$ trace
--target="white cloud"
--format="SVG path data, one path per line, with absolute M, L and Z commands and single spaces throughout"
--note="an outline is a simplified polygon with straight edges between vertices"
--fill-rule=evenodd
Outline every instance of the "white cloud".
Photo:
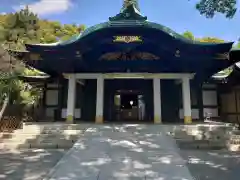
M 39 15 L 46 15 L 59 13 L 67 11 L 72 5 L 71 0 L 40 0 L 37 2 L 35 2 L 31 4 L 24 4 L 17 7 L 14 7 L 15 10 L 18 10 L 23 8 L 27 5 L 28 5 L 30 10 L 35 13 Z
M 4 12 L 0 12 L 0 15 L 6 15 L 8 13 Z

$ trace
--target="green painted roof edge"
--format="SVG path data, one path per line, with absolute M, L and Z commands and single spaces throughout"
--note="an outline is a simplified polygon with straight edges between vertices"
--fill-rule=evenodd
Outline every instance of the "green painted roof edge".
M 233 43 L 231 42 L 214 43 L 208 42 L 202 42 L 194 40 L 189 39 L 178 33 L 167 27 L 157 23 L 146 21 L 135 21 L 136 24 L 132 24 L 132 26 L 130 27 L 138 26 L 137 23 L 141 23 L 146 27 L 152 28 L 157 30 L 162 31 L 169 35 L 186 43 L 192 44 L 203 45 L 213 45 L 220 44 Z M 82 33 L 77 36 L 75 36 L 68 40 L 63 42 L 61 42 L 57 45 L 65 45 L 70 44 L 74 42 L 78 41 L 82 38 L 101 29 L 105 29 L 106 28 L 111 27 L 111 23 L 115 23 L 119 21 L 112 22 L 110 21 L 106 21 L 108 22 L 101 23 L 88 28 Z M 124 20 L 126 21 L 121 21 L 123 24 L 123 28 L 124 26 L 124 22 L 128 22 L 128 20 Z M 132 20 L 129 21 L 133 22 Z M 128 26 L 129 28 L 129 25 Z
M 140 23 L 143 27 L 147 27 L 152 28 L 157 30 L 162 31 L 171 36 L 186 43 L 196 45 L 204 45 L 202 46 L 208 45 L 208 46 L 220 44 L 224 44 L 233 43 L 233 42 L 211 43 L 213 42 L 202 42 L 194 40 L 189 39 L 178 33 L 167 27 L 157 23 L 146 21 L 141 21 L 135 20 L 137 21 L 131 20 L 125 20 L 123 21 L 109 21 L 98 24 L 95 25 L 88 28 L 84 31 L 81 33 L 77 35 L 75 35 L 68 40 L 64 41 L 60 41 L 56 43 L 52 44 L 33 44 L 31 45 L 38 46 L 55 47 L 59 46 L 63 46 L 71 44 L 81 40 L 82 38 L 99 30 L 111 27 L 114 27 L 114 24 L 117 23 L 122 23 L 122 27 L 136 27 L 134 26 L 138 27 Z M 124 23 L 128 23 L 129 24 L 125 26 Z M 118 25 L 117 27 L 121 27 L 121 26 Z
M 56 45 L 56 46 L 61 45 L 67 45 L 75 42 L 80 40 L 82 38 L 98 30 L 103 29 L 109 27 L 110 23 L 109 25 L 109 22 L 105 22 L 103 23 L 102 23 L 92 26 L 88 28 L 84 31 L 78 35 L 76 35 L 70 38 L 69 40 L 63 41 Z
M 234 65 L 231 66 L 213 75 L 212 78 L 217 79 L 222 79 L 228 77 L 233 71 L 233 67 Z

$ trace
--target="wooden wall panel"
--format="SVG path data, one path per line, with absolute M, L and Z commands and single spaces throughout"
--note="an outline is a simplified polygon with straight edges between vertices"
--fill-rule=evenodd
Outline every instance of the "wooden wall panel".
M 235 93 L 231 91 L 230 93 L 223 94 L 222 93 L 220 97 L 221 101 L 221 109 L 222 113 L 236 113 L 236 106 Z
M 239 86 L 235 86 L 237 87 L 232 87 L 231 91 L 224 93 L 220 95 L 221 103 L 221 114 L 223 121 L 234 123 L 238 123 L 240 120 L 240 90 Z
M 240 112 L 240 90 L 236 90 L 235 92 L 236 100 L 236 112 Z

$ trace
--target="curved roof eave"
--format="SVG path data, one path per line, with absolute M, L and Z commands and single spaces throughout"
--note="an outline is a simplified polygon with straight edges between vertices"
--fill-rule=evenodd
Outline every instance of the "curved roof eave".
M 240 68 L 240 62 L 236 62 L 238 63 L 235 63 L 235 65 L 239 70 Z
M 59 41 L 55 43 L 47 44 L 26 44 L 27 47 L 47 47 L 51 48 L 69 45 L 70 44 L 75 43 L 79 41 L 90 34 L 96 32 L 100 30 L 109 28 L 114 26 L 114 24 L 118 26 L 115 26 L 115 27 L 119 27 L 119 22 L 123 25 L 121 27 L 145 27 L 155 29 L 163 32 L 170 36 L 171 36 L 187 44 L 197 45 L 204 46 L 212 46 L 226 44 L 233 44 L 234 42 L 213 43 L 209 42 L 202 42 L 189 39 L 178 33 L 169 28 L 157 23 L 146 21 L 124 20 L 124 21 L 120 21 L 113 22 L 109 21 L 105 22 L 92 26 L 88 28 L 80 34 L 74 36 L 68 40 L 64 41 Z M 124 25 L 125 21 L 127 24 L 128 25 Z
M 62 41 L 57 41 L 59 42 L 45 44 L 42 43 L 36 44 L 33 45 L 40 46 L 55 46 L 60 44 L 61 42 Z
M 217 73 L 212 76 L 213 79 L 224 79 L 228 77 L 233 71 L 233 67 L 232 69 L 233 66 L 231 66 L 229 70 L 230 71 L 225 71 L 223 70 Z

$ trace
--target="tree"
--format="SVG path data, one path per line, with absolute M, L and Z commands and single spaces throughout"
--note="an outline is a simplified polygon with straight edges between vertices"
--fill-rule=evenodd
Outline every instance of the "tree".
M 20 50 L 24 50 L 25 48 L 24 44 L 27 43 L 35 43 L 39 41 L 37 37 L 37 32 L 39 29 L 38 23 L 39 19 L 38 19 L 37 15 L 31 12 L 30 11 L 28 7 L 26 7 L 26 8 L 19 11 L 19 12 L 8 14 L 2 26 L 2 30 L 0 31 L 4 33 L 4 40 L 2 40 L 2 43 L 5 49 L 11 47 L 11 49 Z
M 217 43 L 222 43 L 225 41 L 223 40 L 218 38 L 212 37 L 208 37 L 198 38 L 194 37 L 193 33 L 189 31 L 185 31 L 183 34 L 184 37 L 188 39 L 190 39 L 196 41 L 202 42 Z
M 216 43 L 222 43 L 225 41 L 223 40 L 218 38 L 212 37 L 204 37 L 202 38 L 198 38 L 197 40 L 201 42 L 205 42 Z
M 183 33 L 183 36 L 186 38 L 193 40 L 195 39 L 193 33 L 189 32 L 191 31 L 187 31 Z
M 5 50 L 1 47 L 0 48 L 0 108 L 1 106 L 0 115 L 0 121 L 9 103 L 14 104 L 24 105 L 24 107 L 32 106 L 33 105 L 37 104 L 41 94 L 41 89 L 36 87 L 31 86 L 30 84 L 19 79 L 20 76 L 24 74 L 28 74 L 35 75 L 39 74 L 40 72 L 36 70 L 30 70 L 25 67 L 24 63 L 14 58 Z
M 28 6 L 18 12 L 6 15 L 3 17 L 0 26 L 0 68 L 0 104 L 1 108 L 0 113 L 0 119 L 1 119 L 6 108 L 10 102 L 12 103 L 23 104 L 27 105 L 33 103 L 32 98 L 35 98 L 33 94 L 35 92 L 34 88 L 30 88 L 29 84 L 24 82 L 19 79 L 19 76 L 24 72 L 25 66 L 21 61 L 14 58 L 8 53 L 6 49 L 19 50 L 25 50 L 25 43 L 34 42 L 38 42 L 37 30 L 39 30 L 38 21 L 38 16 L 29 11 Z
M 237 0 L 198 0 L 198 3 L 196 4 L 196 8 L 200 13 L 200 14 L 205 16 L 208 18 L 212 18 L 217 13 L 221 13 L 225 15 L 227 19 L 228 18 L 233 18 L 237 10 L 236 6 L 237 4 Z M 126 8 L 129 4 L 134 4 L 139 11 L 138 0 L 124 0 L 122 10 Z
M 11 93 L 17 88 L 17 69 L 21 69 L 18 67 L 22 66 L 15 60 L 17 59 L 12 58 L 1 46 L 0 48 L 0 102 L 1 106 L 0 115 L 0 119 L 1 119 L 6 108 L 9 102 L 9 98 Z
M 41 88 L 31 86 L 29 83 L 21 81 L 19 77 L 23 75 L 30 75 L 32 76 L 42 74 L 42 73 L 36 70 L 31 68 L 27 68 L 23 62 L 12 57 L 7 51 L 7 49 L 14 50 L 25 50 L 25 43 L 50 43 L 65 39 L 66 41 L 74 35 L 81 33 L 85 29 L 84 25 L 69 24 L 63 25 L 60 22 L 43 20 L 39 19 L 37 15 L 29 11 L 28 6 L 18 12 L 4 15 L 0 15 L 0 108 L 0 120 L 8 104 L 12 103 L 24 105 L 25 107 L 30 105 L 31 106 L 37 103 L 39 98 L 41 94 Z
M 221 13 L 225 15 L 227 19 L 228 18 L 233 18 L 237 10 L 236 6 L 237 4 L 237 0 L 199 0 L 201 1 L 196 4 L 196 8 L 200 13 L 208 18 L 212 18 L 217 13 Z
M 239 40 L 236 46 L 236 48 L 240 48 L 240 42 Z

